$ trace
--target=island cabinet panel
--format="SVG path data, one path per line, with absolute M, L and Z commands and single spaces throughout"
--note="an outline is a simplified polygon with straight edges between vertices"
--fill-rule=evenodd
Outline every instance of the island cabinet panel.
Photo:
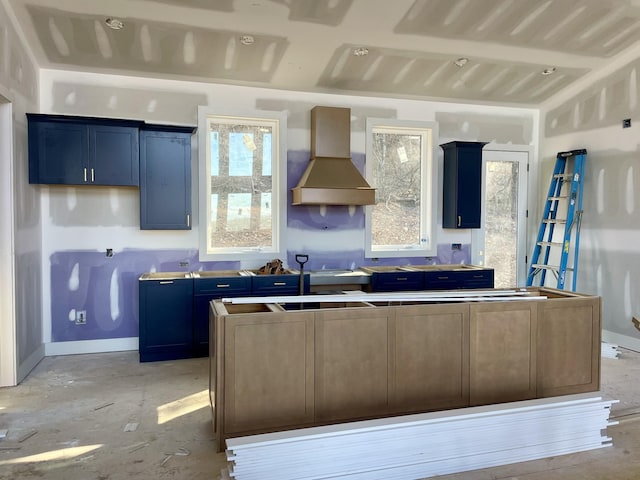
M 391 404 L 392 411 L 405 413 L 430 409 L 466 407 L 469 401 L 469 307 L 465 305 L 417 305 L 411 306 L 397 307 L 392 318 L 390 334 L 392 391 Z
M 388 409 L 389 358 L 388 345 L 389 311 L 385 308 L 356 309 L 334 310 L 316 313 L 315 349 L 316 401 L 315 409 L 316 421 L 322 422 L 334 420 L 371 417 L 385 413 Z
M 313 313 L 295 313 L 268 318 L 251 315 L 238 315 L 228 320 L 225 326 L 224 360 L 224 429 L 228 433 L 248 432 L 273 428 L 279 429 L 313 423 L 313 409 L 314 387 L 313 377 L 314 367 L 313 347 L 314 343 Z
M 511 302 L 493 302 L 470 305 L 470 405 L 477 405 L 515 401 L 536 398 L 536 366 L 537 302 L 513 301 Z
M 381 417 L 595 391 L 599 389 L 600 347 L 600 298 L 545 288 L 531 288 L 534 298 L 526 300 L 493 301 L 404 305 L 394 302 L 369 303 L 345 294 L 345 302 L 314 301 L 308 310 L 286 310 L 278 304 L 211 303 L 210 392 L 218 450 L 223 451 L 226 438 L 245 435 Z
M 537 392 L 540 397 L 563 395 L 595 391 L 600 388 L 600 349 L 601 343 L 600 298 L 573 298 L 568 302 L 563 299 L 554 299 L 539 306 L 538 339 Z

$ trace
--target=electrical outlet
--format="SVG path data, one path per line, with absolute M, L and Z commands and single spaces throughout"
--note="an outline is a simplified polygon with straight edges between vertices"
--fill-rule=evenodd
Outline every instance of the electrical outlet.
M 76 324 L 78 325 L 82 325 L 86 324 L 86 311 L 77 311 L 76 314 Z
M 452 243 L 451 245 L 451 249 L 454 250 L 461 250 L 461 244 L 459 243 Z
M 623 122 L 622 127 L 625 128 L 630 128 L 631 126 L 631 120 L 630 118 L 628 119 L 624 119 Z

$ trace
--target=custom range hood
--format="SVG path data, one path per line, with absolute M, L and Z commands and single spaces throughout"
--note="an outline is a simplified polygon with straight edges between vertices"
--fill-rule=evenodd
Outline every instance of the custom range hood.
M 311 111 L 311 161 L 302 176 L 297 186 L 292 189 L 293 197 L 292 205 L 369 205 L 375 203 L 375 191 L 367 182 L 352 162 L 350 155 L 350 122 L 350 108 L 316 106 Z

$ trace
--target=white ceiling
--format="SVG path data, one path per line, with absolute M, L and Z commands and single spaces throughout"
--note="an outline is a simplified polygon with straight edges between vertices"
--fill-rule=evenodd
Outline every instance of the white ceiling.
M 108 0 L 8 0 L 41 67 L 259 86 L 283 89 L 433 99 L 448 99 L 497 104 L 537 105 L 588 73 L 607 68 L 615 57 L 638 45 L 640 37 L 640 0 Z M 106 27 L 105 18 L 116 17 L 124 22 L 124 28 L 117 31 Z M 242 45 L 241 35 L 253 35 L 254 45 Z M 352 55 L 357 47 L 367 47 L 368 56 Z M 470 59 L 460 68 L 454 62 L 462 56 Z M 552 75 L 542 75 L 542 70 L 556 67 Z

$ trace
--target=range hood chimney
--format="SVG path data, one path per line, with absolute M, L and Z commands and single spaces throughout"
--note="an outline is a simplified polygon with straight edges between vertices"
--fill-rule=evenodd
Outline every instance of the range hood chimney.
M 369 205 L 375 203 L 375 191 L 360 173 L 351 160 L 350 142 L 351 136 L 350 128 L 351 116 L 349 108 L 316 106 L 311 111 L 311 160 L 296 187 L 292 189 L 293 197 L 292 205 Z

